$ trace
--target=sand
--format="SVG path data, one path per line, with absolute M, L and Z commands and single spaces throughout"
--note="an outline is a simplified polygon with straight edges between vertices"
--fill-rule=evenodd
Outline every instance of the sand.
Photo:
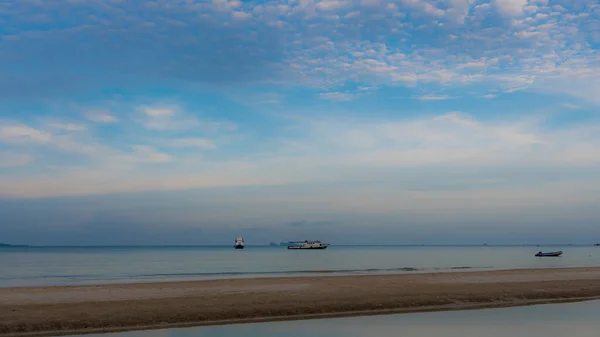
M 220 324 L 394 313 L 498 307 L 596 299 L 600 298 L 600 268 L 570 268 L 566 269 L 538 269 L 417 274 L 244 279 L 113 285 L 56 287 L 10 288 L 0 289 L 0 336 L 48 336 Z

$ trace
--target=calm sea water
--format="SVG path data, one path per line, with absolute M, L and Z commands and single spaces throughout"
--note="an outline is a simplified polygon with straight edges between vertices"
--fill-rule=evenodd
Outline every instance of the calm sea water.
M 597 317 L 600 310 L 600 301 L 591 301 L 578 303 L 543 305 L 537 306 L 482 310 L 426 313 L 315 320 L 264 323 L 146 331 L 99 335 L 86 335 L 92 337 L 237 337 L 302 337 L 306 336 L 325 337 L 387 337 L 391 336 L 418 337 L 442 336 L 449 337 L 514 337 L 587 337 L 600 335 L 600 322 Z
M 491 269 L 600 266 L 600 247 L 581 247 L 575 246 L 553 247 L 493 247 L 489 246 L 471 247 L 368 247 L 332 246 L 325 250 L 303 251 L 291 251 L 281 247 L 248 247 L 243 250 L 235 250 L 230 247 L 62 247 L 0 248 L 0 287 L 53 285 L 94 284 L 245 277 L 262 277 L 288 275 L 329 275 L 379 273 L 405 273 Z M 564 250 L 564 256 L 557 258 L 537 258 L 533 256 L 539 250 Z

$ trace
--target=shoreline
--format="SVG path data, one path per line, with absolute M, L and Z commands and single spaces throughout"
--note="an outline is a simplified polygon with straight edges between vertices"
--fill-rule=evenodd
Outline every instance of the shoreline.
M 600 267 L 581 267 L 583 268 L 532 269 L 376 275 L 279 277 L 170 282 L 117 284 L 88 286 L 28 287 L 0 289 L 0 336 L 52 336 L 229 324 L 418 312 L 477 309 L 581 301 L 600 299 Z
M 348 271 L 343 270 L 319 271 L 270 272 L 264 273 L 232 275 L 225 274 L 221 275 L 201 277 L 191 277 L 141 278 L 142 279 L 128 278 L 118 279 L 109 281 L 105 280 L 96 282 L 92 281 L 81 281 L 70 283 L 60 282 L 62 283 L 34 284 L 18 286 L 8 285 L 0 285 L 0 290 L 13 289 L 27 289 L 85 287 L 112 286 L 159 284 L 188 283 L 231 280 L 264 280 L 295 278 L 349 277 L 378 276 L 412 275 L 464 273 L 508 271 L 549 270 L 589 269 L 600 268 L 600 265 L 579 265 L 581 266 L 567 267 L 544 266 L 536 267 L 505 267 L 501 268 L 491 267 L 453 267 L 445 268 L 421 269 L 408 267 L 404 268 L 397 268 L 402 271 L 385 270 L 377 271 L 352 270 Z

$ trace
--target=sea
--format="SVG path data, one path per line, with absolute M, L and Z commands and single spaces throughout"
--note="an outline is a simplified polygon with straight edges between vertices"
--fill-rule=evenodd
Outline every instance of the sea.
M 539 305 L 533 306 L 493 309 L 420 313 L 313 320 L 275 322 L 173 329 L 128 332 L 99 335 L 86 335 L 86 337 L 261 337 L 302 337 L 306 336 L 325 337 L 387 337 L 391 336 L 408 337 L 429 337 L 433 336 L 456 337 L 526 337 L 583 337 L 598 336 L 600 332 L 600 322 L 597 317 L 600 310 L 600 300 L 576 303 Z
M 323 275 L 351 275 L 466 271 L 507 269 L 600 266 L 600 247 L 588 246 L 387 246 L 332 246 L 325 250 L 288 250 L 284 247 L 248 246 L 242 250 L 236 250 L 231 246 L 74 247 L 0 247 L 0 287 L 13 287 L 100 284 L 260 277 Z M 563 250 L 564 256 L 540 258 L 534 256 L 535 252 Z

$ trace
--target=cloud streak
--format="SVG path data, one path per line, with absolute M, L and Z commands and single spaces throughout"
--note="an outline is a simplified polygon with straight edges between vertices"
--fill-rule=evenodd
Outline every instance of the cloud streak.
M 201 163 L 193 159 L 194 152 L 171 154 L 161 151 L 152 146 L 135 144 L 125 151 L 73 141 L 67 143 L 63 140 L 53 144 L 63 150 L 90 149 L 84 152 L 90 160 L 90 167 L 73 170 L 65 167 L 49 179 L 42 174 L 21 179 L 4 178 L 0 180 L 5 196 L 28 197 L 55 195 L 67 195 L 235 186 L 281 185 L 303 183 L 326 182 L 376 181 L 386 175 L 371 175 L 376 171 L 401 170 L 419 172 L 425 168 L 442 175 L 447 168 L 469 171 L 472 167 L 492 171 L 502 168 L 525 171 L 533 167 L 539 170 L 588 170 L 600 165 L 600 142 L 598 128 L 581 125 L 559 130 L 544 129 L 539 122 L 492 122 L 478 121 L 462 113 L 448 113 L 434 117 L 394 121 L 371 122 L 364 120 L 311 120 L 300 124 L 305 131 L 290 147 L 281 140 L 276 147 L 268 146 L 268 154 L 251 158 L 233 154 L 219 159 L 205 160 Z M 185 149 L 216 150 L 215 144 L 205 138 L 175 138 L 162 145 Z M 149 163 L 167 165 L 160 172 L 140 171 L 142 165 Z M 65 144 L 78 144 L 79 148 L 71 149 Z M 107 185 L 108 180 L 120 183 Z
M 118 122 L 118 119 L 114 116 L 112 114 L 100 112 L 89 112 L 85 114 L 87 118 L 88 119 L 93 122 L 100 123 L 114 123 Z

